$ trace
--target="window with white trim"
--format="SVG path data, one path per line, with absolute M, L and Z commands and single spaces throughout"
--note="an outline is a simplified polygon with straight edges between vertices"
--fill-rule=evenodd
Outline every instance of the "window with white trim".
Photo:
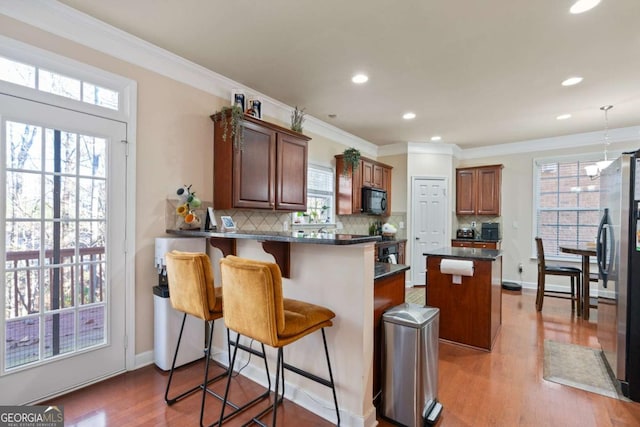
M 27 64 L 0 56 L 0 80 L 75 100 L 113 110 L 119 110 L 119 92 L 101 86 L 91 82 L 68 76 L 33 65 Z
M 534 180 L 536 188 L 534 203 L 534 235 L 542 238 L 546 257 L 573 259 L 573 256 L 560 252 L 560 245 L 582 245 L 595 240 L 599 219 L 599 178 L 592 179 L 586 174 L 585 166 L 594 165 L 597 159 L 591 158 L 577 159 L 573 158 L 538 159 L 534 163 Z
M 330 224 L 334 223 L 334 171 L 330 168 L 309 164 L 307 172 L 307 211 L 292 214 L 292 221 L 294 225 L 301 224 Z

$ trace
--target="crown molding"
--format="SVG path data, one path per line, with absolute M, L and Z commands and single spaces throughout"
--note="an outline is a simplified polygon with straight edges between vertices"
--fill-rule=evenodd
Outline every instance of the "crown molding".
M 471 159 L 546 151 L 575 148 L 583 148 L 588 146 L 603 145 L 603 131 L 590 132 L 553 137 L 531 140 L 461 150 L 459 157 L 461 159 Z M 640 141 L 640 126 L 634 126 L 625 128 L 609 129 L 608 134 L 609 140 L 611 144 L 635 141 Z
M 435 143 L 431 142 L 408 142 L 408 154 L 441 154 L 450 155 L 458 158 L 461 154 L 461 149 L 457 145 L 453 144 L 448 144 L 439 142 Z
M 219 97 L 231 100 L 233 90 L 241 90 L 261 99 L 263 106 L 263 115 L 272 117 L 285 123 L 289 122 L 293 108 L 240 83 L 192 62 L 63 4 L 53 0 L 34 0 L 26 1 L 0 0 L 0 13 L 45 31 L 162 75 Z M 371 156 L 377 156 L 377 146 L 367 141 L 311 116 L 307 116 L 305 129 L 347 146 L 352 146 Z

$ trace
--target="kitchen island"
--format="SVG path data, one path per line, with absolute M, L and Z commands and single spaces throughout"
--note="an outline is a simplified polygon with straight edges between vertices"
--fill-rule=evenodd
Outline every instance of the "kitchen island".
M 440 338 L 449 341 L 485 350 L 491 350 L 500 328 L 502 301 L 501 295 L 502 271 L 502 252 L 498 250 L 461 247 L 444 247 L 423 253 L 427 258 L 427 277 L 426 304 L 440 309 Z M 451 269 L 460 268 L 459 274 L 450 274 Z M 470 271 L 463 270 L 468 266 L 472 267 Z
M 209 254 L 213 261 L 216 283 L 220 285 L 218 259 L 232 253 L 241 257 L 278 263 L 288 271 L 287 278 L 283 278 L 283 292 L 285 297 L 309 302 L 327 307 L 336 313 L 332 327 L 326 329 L 327 339 L 341 416 L 341 426 L 376 426 L 376 412 L 373 402 L 374 356 L 374 313 L 381 303 L 374 295 L 377 285 L 395 283 L 394 292 L 404 298 L 404 272 L 408 266 L 375 264 L 374 244 L 381 237 L 327 233 L 304 233 L 288 232 L 274 233 L 253 231 L 219 232 L 181 230 L 166 230 L 170 235 L 207 237 L 212 247 Z M 290 374 L 286 376 L 286 398 L 335 423 L 331 393 L 327 388 L 298 375 Z M 321 335 L 312 334 L 288 346 L 285 354 L 286 362 L 321 376 L 327 375 L 323 357 L 317 350 L 322 347 Z M 241 374 L 265 386 L 264 369 L 260 362 L 239 352 L 238 357 L 245 357 L 242 363 L 250 361 Z M 227 363 L 225 334 L 214 333 L 214 358 Z M 275 350 L 267 348 L 270 365 L 275 364 L 276 356 Z

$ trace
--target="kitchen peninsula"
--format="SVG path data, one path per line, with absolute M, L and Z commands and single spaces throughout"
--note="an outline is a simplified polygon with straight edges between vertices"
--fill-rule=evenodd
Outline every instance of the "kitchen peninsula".
M 427 258 L 427 284 L 426 305 L 440 308 L 440 338 L 457 343 L 490 351 L 497 336 L 501 323 L 502 296 L 501 292 L 502 274 L 502 251 L 492 249 L 479 249 L 467 247 L 444 247 L 424 253 Z M 472 268 L 464 272 L 464 267 Z M 456 268 L 461 270 L 457 275 Z
M 213 261 L 215 277 L 219 278 L 218 259 L 232 253 L 241 257 L 278 263 L 283 273 L 283 296 L 324 306 L 335 312 L 334 326 L 326 330 L 342 424 L 357 426 L 372 426 L 376 424 L 376 414 L 373 402 L 374 372 L 378 357 L 374 357 L 374 314 L 382 308 L 382 300 L 389 302 L 389 297 L 377 298 L 378 289 L 393 290 L 393 302 L 404 302 L 404 273 L 408 266 L 375 263 L 374 247 L 380 236 L 374 236 L 308 232 L 271 232 L 249 231 L 221 232 L 214 231 L 166 230 L 171 235 L 207 237 L 212 248 L 220 249 L 209 251 Z M 317 414 L 335 422 L 330 393 L 326 388 L 297 375 L 287 375 L 286 397 Z M 286 348 L 287 363 L 326 377 L 326 369 L 316 350 L 322 347 L 321 337 L 311 335 Z M 242 374 L 265 386 L 263 368 L 253 358 Z M 214 333 L 214 352 L 222 362 L 226 364 L 226 348 L 224 334 Z M 275 350 L 267 348 L 270 364 L 276 360 Z

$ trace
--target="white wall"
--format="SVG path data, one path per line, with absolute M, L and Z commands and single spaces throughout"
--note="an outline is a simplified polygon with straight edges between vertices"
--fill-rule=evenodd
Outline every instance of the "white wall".
M 534 151 L 518 154 L 511 154 L 505 155 L 495 154 L 490 157 L 460 160 L 460 166 L 477 166 L 485 164 L 503 164 L 502 179 L 502 219 L 503 279 L 520 283 L 520 279 L 517 268 L 519 263 L 523 263 L 524 271 L 522 277 L 523 285 L 527 287 L 535 287 L 537 279 L 537 265 L 533 238 L 534 192 L 533 182 L 534 170 L 534 159 L 541 158 L 563 156 L 570 156 L 578 154 L 594 153 L 598 156 L 602 156 L 602 146 L 596 145 L 583 148 L 571 148 L 555 150 Z M 640 136 L 634 140 L 611 144 L 609 151 L 613 153 L 632 150 L 640 149 Z M 568 280 L 561 278 L 549 277 L 546 282 L 564 286 L 568 285 Z M 573 266 L 580 267 L 578 260 Z

